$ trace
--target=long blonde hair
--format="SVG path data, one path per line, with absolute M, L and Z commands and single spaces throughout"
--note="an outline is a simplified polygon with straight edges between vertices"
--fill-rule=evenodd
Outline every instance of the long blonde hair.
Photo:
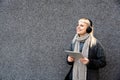
M 90 24 L 92 24 L 90 19 L 86 18 L 82 18 L 78 20 L 84 20 L 86 24 L 87 22 L 88 26 L 90 26 L 92 29 L 93 30 L 89 33 L 91 38 L 90 47 L 94 46 L 95 44 L 96 46 L 96 38 L 94 36 L 94 26 Z

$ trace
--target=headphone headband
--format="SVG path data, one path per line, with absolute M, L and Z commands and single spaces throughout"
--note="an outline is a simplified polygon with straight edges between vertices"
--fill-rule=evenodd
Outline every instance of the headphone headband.
M 88 19 L 90 23 L 91 28 L 93 25 L 92 21 L 89 19 Z

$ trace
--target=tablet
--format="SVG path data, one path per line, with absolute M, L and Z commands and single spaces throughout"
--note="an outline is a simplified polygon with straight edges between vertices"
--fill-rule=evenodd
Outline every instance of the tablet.
M 68 53 L 68 55 L 76 59 L 84 58 L 85 57 L 81 54 L 83 53 L 71 51 L 67 50 L 64 51 L 67 53 Z

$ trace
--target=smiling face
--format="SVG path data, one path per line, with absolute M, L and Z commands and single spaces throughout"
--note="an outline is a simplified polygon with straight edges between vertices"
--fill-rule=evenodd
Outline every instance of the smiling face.
M 89 20 L 85 19 L 80 19 L 78 22 L 78 24 L 76 28 L 76 33 L 80 35 L 81 36 L 85 35 L 87 33 L 86 30 L 90 24 Z

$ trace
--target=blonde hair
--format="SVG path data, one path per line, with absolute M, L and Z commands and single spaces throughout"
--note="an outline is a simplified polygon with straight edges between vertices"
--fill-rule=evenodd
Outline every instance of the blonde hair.
M 81 20 L 84 20 L 85 23 L 89 25 L 87 26 L 90 26 L 92 29 L 93 30 L 89 33 L 91 38 L 90 47 L 94 46 L 95 44 L 96 46 L 96 41 L 97 41 L 95 37 L 94 36 L 94 27 L 93 29 L 94 26 L 90 24 L 92 24 L 90 19 L 86 18 L 82 18 L 80 19 L 79 18 L 79 22 Z

